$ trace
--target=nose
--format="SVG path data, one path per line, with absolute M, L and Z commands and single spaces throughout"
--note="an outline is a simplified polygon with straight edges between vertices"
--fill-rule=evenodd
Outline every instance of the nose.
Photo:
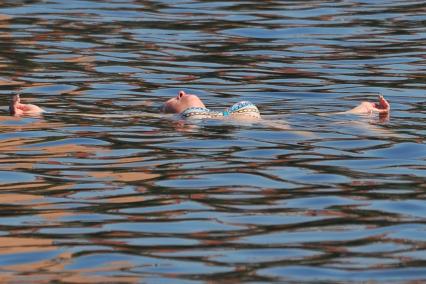
M 186 95 L 187 94 L 183 91 L 180 91 L 178 95 L 178 99 L 182 98 L 185 94 Z

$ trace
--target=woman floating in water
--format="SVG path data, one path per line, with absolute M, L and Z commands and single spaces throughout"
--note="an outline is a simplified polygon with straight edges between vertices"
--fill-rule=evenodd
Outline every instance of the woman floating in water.
M 186 94 L 184 91 L 180 91 L 177 97 L 172 98 L 167 101 L 163 105 L 162 110 L 164 113 L 168 113 L 179 114 L 183 118 L 193 118 L 197 119 L 208 118 L 231 118 L 256 119 L 260 119 L 260 113 L 258 109 L 255 105 L 248 101 L 244 101 L 234 104 L 233 106 L 222 112 L 215 111 L 209 110 L 199 98 L 198 96 L 190 94 Z
M 190 94 L 187 94 L 181 90 L 177 96 L 166 101 L 163 105 L 161 109 L 163 113 L 168 113 L 177 114 L 186 119 L 201 119 L 205 118 L 220 119 L 229 118 L 250 121 L 261 119 L 260 113 L 257 107 L 252 103 L 248 101 L 243 101 L 235 104 L 229 108 L 222 112 L 212 111 L 207 108 L 198 96 Z M 369 102 L 363 102 L 356 107 L 348 111 L 341 113 L 356 114 L 373 114 L 371 113 L 386 114 L 390 112 L 390 104 L 380 95 L 377 103 Z M 38 115 L 45 111 L 38 106 L 31 104 L 21 104 L 19 94 L 14 96 L 9 107 L 10 114 L 15 116 L 28 115 Z
M 161 110 L 166 113 L 171 113 L 178 114 L 184 118 L 223 118 L 252 119 L 260 119 L 261 117 L 258 108 L 252 103 L 247 101 L 243 101 L 235 104 L 231 107 L 222 112 L 213 111 L 209 110 L 199 98 L 195 95 L 187 94 L 183 91 L 180 91 L 177 97 L 172 98 L 165 102 Z M 387 114 L 390 110 L 390 104 L 380 95 L 377 103 L 369 102 L 363 102 L 356 107 L 348 111 L 341 113 L 358 114 L 372 114 L 370 113 Z

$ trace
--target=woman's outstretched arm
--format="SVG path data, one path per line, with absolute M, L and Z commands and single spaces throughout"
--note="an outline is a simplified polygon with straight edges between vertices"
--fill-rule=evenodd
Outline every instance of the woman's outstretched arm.
M 9 111 L 10 115 L 15 116 L 24 116 L 22 115 L 36 116 L 46 111 L 36 105 L 32 104 L 25 104 L 21 103 L 21 99 L 19 93 L 13 96 L 11 101 L 9 105 Z M 129 113 L 123 114 L 90 114 L 78 113 L 64 112 L 61 114 L 69 115 L 85 117 L 102 118 L 118 118 L 141 117 L 164 117 L 166 114 L 148 113 L 146 112 L 130 114 Z

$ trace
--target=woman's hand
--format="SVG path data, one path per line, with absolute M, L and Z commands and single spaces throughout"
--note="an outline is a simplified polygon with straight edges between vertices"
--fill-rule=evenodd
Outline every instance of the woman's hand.
M 386 114 L 390 112 L 390 105 L 385 98 L 381 95 L 380 95 L 377 103 L 369 102 L 363 102 L 358 106 L 346 112 L 346 113 L 361 114 L 372 114 L 370 113 Z
M 29 115 L 38 115 L 45 111 L 44 110 L 37 106 L 32 104 L 24 104 L 20 103 L 20 96 L 21 95 L 17 94 L 13 96 L 13 97 L 9 107 L 10 114 L 14 116 Z

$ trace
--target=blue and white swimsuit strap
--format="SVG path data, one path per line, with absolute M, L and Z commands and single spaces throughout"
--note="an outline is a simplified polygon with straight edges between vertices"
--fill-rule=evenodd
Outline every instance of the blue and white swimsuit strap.
M 260 118 L 260 113 L 257 107 L 252 103 L 248 101 L 243 101 L 235 104 L 226 110 L 222 112 L 212 111 L 206 108 L 200 107 L 191 107 L 184 110 L 180 115 L 183 118 L 188 119 L 193 118 L 193 119 L 216 118 L 222 118 L 228 116 L 235 115 L 239 115 L 250 116 L 256 118 Z
M 194 118 L 198 119 L 207 118 L 212 118 L 220 116 L 223 116 L 222 113 L 209 110 L 210 109 L 199 107 L 191 107 L 186 109 L 179 115 L 183 118 Z
M 258 109 L 254 104 L 249 101 L 242 101 L 237 103 L 236 103 L 225 111 L 223 113 L 224 116 L 233 115 L 239 115 L 239 114 L 251 116 L 258 118 L 260 117 L 260 113 Z

